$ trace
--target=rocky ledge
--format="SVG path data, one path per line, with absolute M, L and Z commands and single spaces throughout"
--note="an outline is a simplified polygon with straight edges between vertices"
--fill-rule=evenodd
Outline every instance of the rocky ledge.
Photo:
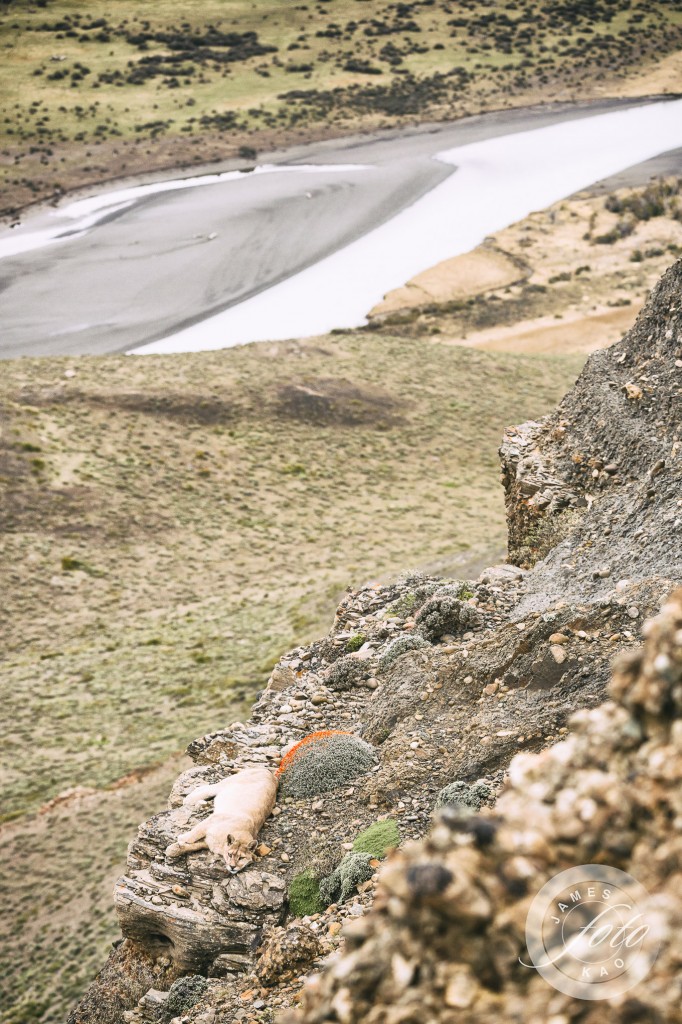
M 71 1017 L 71 1024 L 128 1020 L 265 1021 L 297 999 L 304 974 L 322 968 L 306 990 L 301 1021 L 451 1021 L 465 1007 L 470 1020 L 596 1020 L 514 965 L 522 950 L 524 902 L 560 866 L 589 860 L 630 867 L 650 890 L 668 896 L 679 869 L 681 807 L 675 807 L 671 783 L 680 781 L 680 708 L 682 622 L 679 599 L 666 605 L 640 654 L 644 624 L 682 580 L 682 266 L 680 261 L 663 278 L 634 326 L 620 343 L 591 357 L 572 391 L 550 418 L 508 431 L 500 450 L 509 521 L 510 563 L 489 568 L 473 581 L 441 580 L 410 573 L 389 586 L 368 586 L 343 598 L 328 637 L 282 657 L 248 720 L 199 739 L 188 747 L 196 765 L 177 780 L 166 808 L 141 826 L 114 894 L 124 939 Z M 261 832 L 255 864 L 234 877 L 207 850 L 169 861 L 163 851 L 205 811 L 189 810 L 181 801 L 191 788 L 253 764 L 277 766 L 294 744 L 312 732 L 338 730 L 372 745 L 372 765 L 354 773 L 350 757 L 318 763 L 303 790 L 287 791 L 285 771 L 277 808 Z M 679 994 L 669 983 L 675 957 L 665 952 L 650 978 L 657 1016 L 620 1016 L 613 1020 L 678 1020 Z M 366 838 L 390 833 L 402 849 L 378 870 L 387 848 Z M 665 937 L 681 914 L 674 900 L 665 902 Z M 615 703 L 602 704 L 616 655 L 621 666 L 611 686 Z M 436 803 L 445 808 L 428 840 Z M 670 826 L 670 845 L 663 844 L 663 815 Z

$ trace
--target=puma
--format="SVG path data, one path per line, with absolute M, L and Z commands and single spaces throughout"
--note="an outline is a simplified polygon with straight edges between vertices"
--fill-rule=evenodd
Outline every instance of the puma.
M 235 874 L 248 866 L 254 859 L 258 833 L 275 806 L 278 780 L 268 768 L 258 767 L 245 769 L 212 785 L 203 785 L 190 792 L 184 800 L 184 805 L 194 807 L 209 799 L 214 798 L 213 810 L 210 815 L 168 847 L 165 853 L 170 859 L 190 852 L 206 848 L 215 854 L 223 857 L 230 873 Z

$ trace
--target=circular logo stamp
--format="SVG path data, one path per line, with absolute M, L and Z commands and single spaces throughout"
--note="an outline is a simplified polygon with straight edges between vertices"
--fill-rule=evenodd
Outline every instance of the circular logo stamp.
M 524 966 L 535 969 L 553 987 L 567 995 L 586 1000 L 608 999 L 629 990 L 646 976 L 657 956 L 659 944 L 643 913 L 648 897 L 646 890 L 630 875 L 611 866 L 590 864 L 577 866 L 558 873 L 547 882 L 534 898 L 526 919 L 526 941 L 531 963 L 520 961 Z

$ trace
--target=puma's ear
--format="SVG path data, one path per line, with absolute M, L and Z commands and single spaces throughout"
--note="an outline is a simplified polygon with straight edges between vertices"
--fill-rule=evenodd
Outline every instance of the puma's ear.
M 253 839 L 248 845 L 248 850 L 251 851 L 255 851 L 258 845 L 258 841 L 257 839 Z
M 232 834 L 228 833 L 226 837 L 226 841 L 227 845 L 231 845 L 234 844 L 234 838 Z

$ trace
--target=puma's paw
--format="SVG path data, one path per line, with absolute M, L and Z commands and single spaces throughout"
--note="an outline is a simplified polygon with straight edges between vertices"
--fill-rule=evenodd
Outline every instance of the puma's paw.
M 167 847 L 165 852 L 167 857 L 174 858 L 180 856 L 182 852 L 181 846 L 177 843 L 173 843 Z
M 183 805 L 191 807 L 199 807 L 204 806 L 207 802 L 205 799 L 199 796 L 194 793 L 190 793 L 184 798 Z

